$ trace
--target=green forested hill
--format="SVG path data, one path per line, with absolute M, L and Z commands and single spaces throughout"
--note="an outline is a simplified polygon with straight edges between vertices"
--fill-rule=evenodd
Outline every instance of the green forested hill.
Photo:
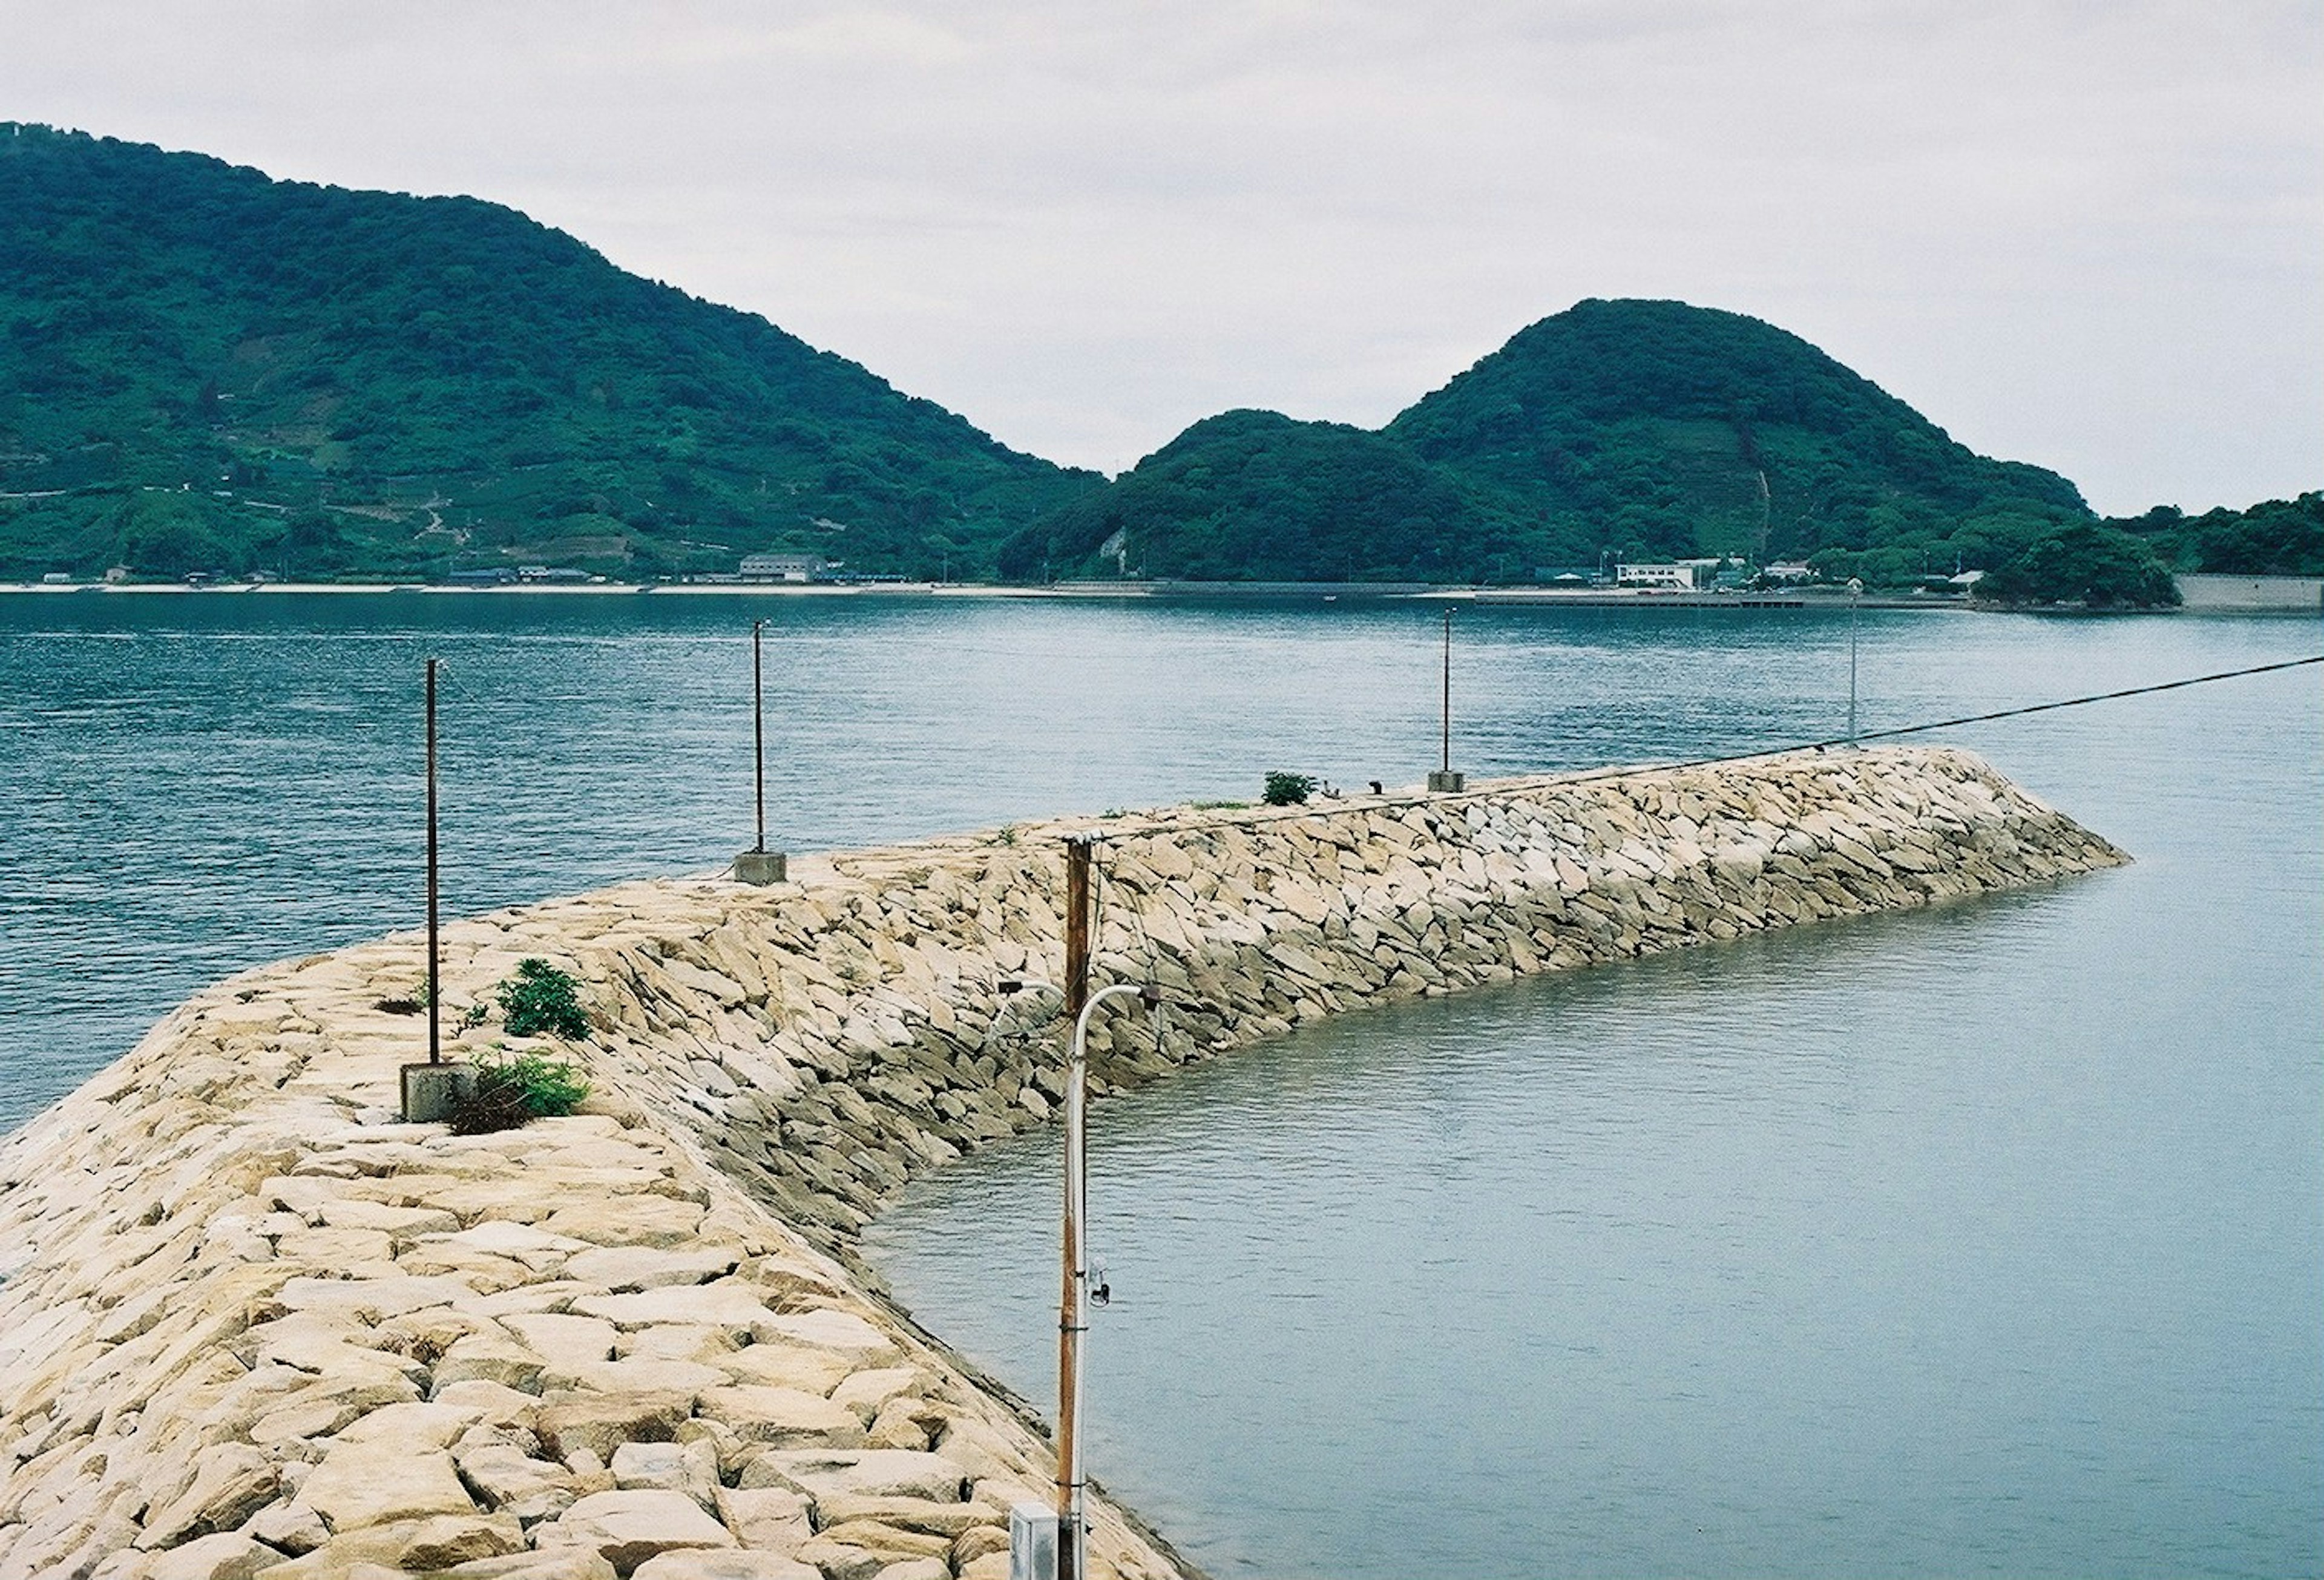
M 507 208 L 469 198 L 425 198 L 285 182 L 208 158 L 37 127 L 0 124 L 0 578 L 127 565 L 146 574 L 273 568 L 301 576 L 348 572 L 399 574 L 544 560 L 630 575 L 733 567 L 739 555 L 772 548 L 815 552 L 861 571 L 930 574 L 948 553 L 955 571 L 979 569 L 1004 535 L 1099 481 L 1003 448 L 965 421 L 758 318 L 622 272 L 582 243 Z
M 1545 566 L 1596 565 L 1605 552 L 1627 560 L 1726 555 L 1757 561 L 1805 558 L 1886 585 L 1962 565 L 1995 565 L 2036 537 L 2091 517 L 2075 487 L 2053 473 L 1976 455 L 1905 405 L 1794 335 L 1751 318 L 1671 301 L 1588 301 L 1535 325 L 1377 432 L 1272 418 L 1280 446 L 1272 465 L 1250 454 L 1255 413 L 1198 424 L 1103 491 L 1071 502 L 1010 541 L 1003 565 L 1091 567 L 1093 551 L 1119 533 L 1130 564 L 1155 574 L 1334 579 L 1348 575 L 1522 582 Z M 1342 501 L 1400 530 L 1370 554 L 1323 530 L 1283 531 L 1286 501 Z
M 2174 570 L 2248 575 L 2274 574 L 2324 575 L 2324 491 L 2310 491 L 2291 500 L 2262 501 L 2240 511 L 2222 508 L 2190 518 L 2174 507 L 2158 507 L 2143 515 L 2109 524 L 2146 540 Z
M 1471 579 L 1471 564 L 1499 553 L 1504 571 L 1523 571 L 1509 551 L 1523 537 L 1523 525 L 1502 501 L 1480 497 L 1391 438 L 1343 425 L 1299 421 L 1268 411 L 1238 410 L 1202 420 L 1111 485 L 1068 504 L 1008 544 L 1001 556 L 1003 574 L 1028 579 L 1062 569 L 1080 571 L 1093 555 L 1106 570 L 1192 580 L 1332 580 L 1441 581 Z
M 2100 524 L 2067 480 L 2036 467 L 1984 458 L 1800 338 L 1752 318 L 1670 301 L 1586 301 L 1534 325 L 1376 432 L 1248 410 L 1205 418 L 1113 482 L 1006 449 L 961 418 L 764 321 L 621 271 L 581 243 L 497 205 L 282 182 L 202 156 L 0 122 L 0 581 L 125 566 L 146 578 L 202 573 L 409 578 L 548 562 L 627 578 L 726 570 L 754 551 L 809 552 L 867 574 L 1140 575 L 1196 579 L 1526 582 L 1545 569 L 1699 555 L 1812 561 L 1831 575 L 1892 586 L 1965 566 L 2016 597 L 2144 602 L 2170 586 L 2167 567 L 2251 572 L 2324 565 L 2324 511 L 2314 496 L 2190 519 L 2170 510 Z
M 1668 301 L 1586 301 L 1518 333 L 1505 346 L 1397 417 L 1386 430 L 1424 455 L 1520 499 L 1549 529 L 1582 547 L 1591 538 L 1665 555 L 1729 554 L 1796 560 L 1831 547 L 1858 550 L 1950 538 L 1988 519 L 2007 533 L 2020 522 L 2086 518 L 2089 511 L 2071 482 L 2042 468 L 1987 459 L 1960 446 L 1919 413 L 1798 337 L 1749 317 Z

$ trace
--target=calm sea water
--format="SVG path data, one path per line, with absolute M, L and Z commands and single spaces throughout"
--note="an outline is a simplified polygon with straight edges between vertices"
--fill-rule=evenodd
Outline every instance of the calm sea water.
M 1959 732 L 2005 770 L 2135 852 L 2137 866 L 2028 895 L 1803 932 L 1342 1020 L 1097 1110 L 1092 1208 L 1117 1293 L 1093 1337 L 1093 1469 L 1214 1573 L 1271 1575 L 2301 1574 L 2324 1564 L 2324 703 L 2313 668 Z M 0 1125 L 13 1125 L 118 1053 L 184 993 L 234 969 L 412 923 L 420 917 L 420 660 L 441 656 L 447 901 L 466 911 L 641 874 L 717 868 L 750 839 L 748 621 L 769 616 L 772 840 L 798 851 L 1062 812 L 1251 795 L 1270 767 L 1408 783 L 1434 762 L 1435 614 L 1415 606 L 1118 607 L 950 601 L 204 596 L 0 596 Z M 1846 716 L 1846 617 L 1807 612 L 1476 610 L 1458 617 L 1455 765 L 1482 774 L 1741 750 L 1833 734 Z M 2097 620 L 1866 614 L 1862 628 L 1866 727 L 1956 715 L 2317 651 L 2315 621 Z M 920 1318 L 1037 1401 L 1052 1392 L 1055 1140 L 1036 1136 L 935 1174 L 875 1231 L 875 1251 Z

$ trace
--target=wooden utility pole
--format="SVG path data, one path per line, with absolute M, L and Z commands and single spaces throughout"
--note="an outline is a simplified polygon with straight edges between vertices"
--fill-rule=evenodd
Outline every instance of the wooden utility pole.
M 1057 1464 L 1058 1559 L 1057 1580 L 1084 1580 L 1078 1568 L 1084 1549 L 1080 1529 L 1083 1513 L 1080 1418 L 1081 1348 L 1086 1324 L 1082 1285 L 1082 1238 L 1085 1208 L 1085 1169 L 1069 1144 L 1064 1186 L 1058 1361 Z M 1091 846 L 1087 839 L 1074 838 L 1066 841 L 1065 949 L 1063 1015 L 1067 1028 L 1076 1028 L 1087 1001 L 1090 952 Z M 1086 1098 L 1084 1065 L 1069 1058 L 1065 1098 L 1070 1132 L 1077 1130 Z

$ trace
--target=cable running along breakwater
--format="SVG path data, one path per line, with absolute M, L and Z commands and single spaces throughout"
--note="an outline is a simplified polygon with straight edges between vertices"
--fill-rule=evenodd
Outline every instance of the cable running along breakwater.
M 1645 772 L 1665 772 L 1746 762 L 1796 752 L 1823 751 L 1948 729 L 2066 709 L 2324 663 L 2323 654 L 2103 693 L 1855 734 L 1679 760 L 1621 765 L 1566 774 L 1522 775 L 1478 790 L 1370 795 L 1338 805 L 1305 803 L 1276 808 L 1242 809 L 1246 820 L 1254 812 L 1276 812 L 1282 817 L 1329 817 L 1371 812 L 1386 806 L 1458 803 L 1484 799 L 1507 793 L 1514 784 L 1589 784 Z M 1161 825 L 1147 819 L 1115 828 L 1081 830 L 1074 837 L 1102 846 L 1148 834 Z

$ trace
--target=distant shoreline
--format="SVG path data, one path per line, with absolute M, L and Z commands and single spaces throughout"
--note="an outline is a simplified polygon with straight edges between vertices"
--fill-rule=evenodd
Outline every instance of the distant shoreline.
M 1028 600 L 1093 600 L 1216 601 L 1278 600 L 1463 602 L 1489 606 L 1768 609 L 1845 606 L 1846 595 L 1837 591 L 1797 591 L 1765 593 L 1675 592 L 1637 589 L 1440 586 L 1423 583 L 1084 582 L 1028 585 L 919 582 L 864 583 L 506 583 L 476 585 L 405 583 L 0 583 L 0 594 L 128 594 L 223 596 L 303 594 L 440 596 L 865 597 L 891 596 Z M 1964 601 L 1868 596 L 1860 599 L 1859 608 L 1962 611 L 1973 608 Z

